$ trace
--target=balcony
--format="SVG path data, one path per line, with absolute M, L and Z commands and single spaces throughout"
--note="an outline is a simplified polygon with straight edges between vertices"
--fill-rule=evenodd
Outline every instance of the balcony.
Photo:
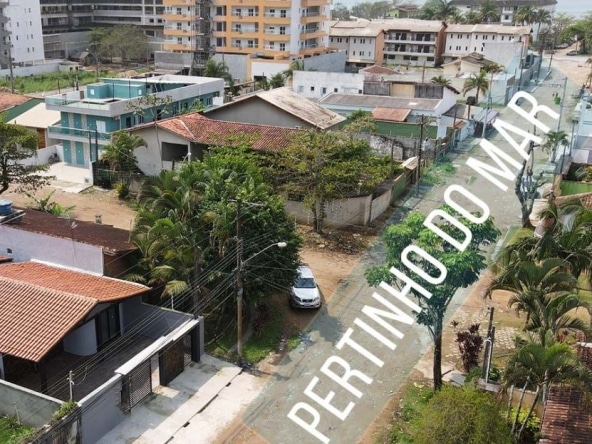
M 239 28 L 232 28 L 231 32 L 233 33 L 244 34 L 250 34 L 257 33 L 259 32 L 259 28 L 255 27 L 243 27 Z
M 163 17 L 165 21 L 176 22 L 191 21 L 195 19 L 195 15 L 189 14 L 164 14 Z
M 183 5 L 186 6 L 194 6 L 196 5 L 195 0 L 163 0 L 162 4 L 165 6 L 170 6 L 174 7 Z
M 105 145 L 110 143 L 110 134 L 106 132 L 97 132 L 93 129 L 81 129 L 59 126 L 49 126 L 48 131 L 50 137 L 61 140 L 66 140 L 88 142 L 89 136 L 93 142 L 97 140 L 99 145 Z
M 397 42 L 413 44 L 426 44 L 430 43 L 434 44 L 436 41 L 434 36 L 429 39 L 418 39 L 414 36 L 409 36 L 409 35 L 404 37 L 400 36 L 394 36 L 385 35 L 385 42 Z
M 266 12 L 264 15 L 264 17 L 271 19 L 280 19 L 284 20 L 292 18 L 291 17 L 291 16 L 287 11 L 286 14 L 276 13 L 270 13 Z
M 190 29 L 185 29 L 169 28 L 165 27 L 163 31 L 165 36 L 177 36 L 181 37 L 192 36 L 196 34 L 196 31 L 194 31 Z

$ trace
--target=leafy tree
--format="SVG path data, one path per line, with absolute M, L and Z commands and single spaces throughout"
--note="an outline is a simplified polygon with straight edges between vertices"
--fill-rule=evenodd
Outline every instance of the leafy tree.
M 96 31 L 90 36 L 92 39 L 91 43 L 97 47 L 98 57 L 111 59 L 118 57 L 125 63 L 132 60 L 146 60 L 150 50 L 147 36 L 137 27 L 129 25 L 117 25 L 107 31 Z
M 568 15 L 564 13 L 556 13 L 552 20 L 552 24 L 550 30 L 550 34 L 554 47 L 559 43 L 563 43 L 566 37 L 564 33 L 575 21 L 574 17 Z
M 104 146 L 102 150 L 101 160 L 108 162 L 111 170 L 118 173 L 119 182 L 129 186 L 131 179 L 131 173 L 137 168 L 137 160 L 135 154 L 135 150 L 140 147 L 146 147 L 147 143 L 144 139 L 136 134 L 132 134 L 128 133 L 123 129 L 112 134 L 110 143 Z
M 293 195 L 300 196 L 313 214 L 315 232 L 322 232 L 325 215 L 324 209 L 326 204 L 333 199 L 349 197 L 373 191 L 377 185 L 387 179 L 389 167 L 385 160 L 373 154 L 367 142 L 355 139 L 346 132 L 320 132 L 309 130 L 294 138 L 293 143 L 271 159 L 277 187 L 284 192 Z
M 433 396 L 426 407 L 414 430 L 413 437 L 413 442 L 417 444 L 432 444 L 436 442 L 440 444 L 481 444 L 485 443 L 508 444 L 513 443 L 510 432 L 502 414 L 502 406 L 491 394 L 479 390 L 469 385 L 458 388 L 447 386 Z
M 206 62 L 204 70 L 203 75 L 207 77 L 220 78 L 224 79 L 227 84 L 231 84 L 233 80 L 228 67 L 226 63 L 222 61 L 218 62 L 214 59 L 210 59 Z
M 481 22 L 488 23 L 495 22 L 499 21 L 500 16 L 499 15 L 499 7 L 497 3 L 493 0 L 483 0 L 479 6 L 478 14 L 480 15 Z
M 446 21 L 450 16 L 454 16 L 457 9 L 453 6 L 449 0 L 429 0 L 424 3 L 421 9 L 421 13 L 420 17 L 423 19 L 432 20 L 439 20 Z
M 369 19 L 373 19 L 382 18 L 386 16 L 389 11 L 394 7 L 392 1 L 375 1 L 373 2 L 368 2 L 356 3 L 351 9 L 351 15 L 360 18 Z
M 412 212 L 402 222 L 389 226 L 385 231 L 383 236 L 386 246 L 386 265 L 371 268 L 366 271 L 366 279 L 370 285 L 377 285 L 381 282 L 393 283 L 393 276 L 389 270 L 392 266 L 402 270 L 401 252 L 409 245 L 415 244 L 440 261 L 447 269 L 446 281 L 438 285 L 424 284 L 424 286 L 432 295 L 429 299 L 416 292 L 414 294 L 422 311 L 416 314 L 418 323 L 425 326 L 434 342 L 433 361 L 434 390 L 440 390 L 442 383 L 441 365 L 442 355 L 442 336 L 445 313 L 451 300 L 458 289 L 468 287 L 478 280 L 480 272 L 486 267 L 485 257 L 482 248 L 491 244 L 500 235 L 491 218 L 481 224 L 476 224 L 464 219 L 462 221 L 472 234 L 474 241 L 463 251 L 459 251 L 445 242 L 431 230 L 423 225 L 425 216 L 417 212 Z M 426 261 L 416 259 L 417 266 L 436 276 L 440 272 Z M 438 227 L 452 236 L 459 236 L 456 230 L 449 222 L 441 222 Z M 447 207 L 443 207 L 450 215 L 454 211 Z
M 162 291 L 162 297 L 175 297 L 185 310 L 207 315 L 215 326 L 220 321 L 220 314 L 234 310 L 234 299 L 227 300 L 231 293 L 237 250 L 236 232 L 237 198 L 244 202 L 241 220 L 243 244 L 243 259 L 249 259 L 272 243 L 282 241 L 287 243 L 287 247 L 280 250 L 272 248 L 249 261 L 244 274 L 245 301 L 252 305 L 276 292 L 290 287 L 295 276 L 301 240 L 295 231 L 293 222 L 288 218 L 283 201 L 265 181 L 264 175 L 245 148 L 237 147 L 230 149 L 221 147 L 205 155 L 203 161 L 184 162 L 178 171 L 162 171 L 159 176 L 145 179 L 140 195 L 141 205 L 132 238 L 142 253 L 140 273 L 129 277 L 138 280 L 146 274 L 145 281 Z
M 338 3 L 335 3 L 332 10 L 331 11 L 331 16 L 332 20 L 349 20 L 350 18 L 350 12 L 347 6 L 340 2 L 336 2 Z
M 11 184 L 16 185 L 18 191 L 33 191 L 48 185 L 52 177 L 46 176 L 40 173 L 48 171 L 49 165 L 24 165 L 23 161 L 35 155 L 38 145 L 38 139 L 36 133 L 20 125 L 14 124 L 9 124 L 0 120 L 0 194 L 6 191 Z
M 464 14 L 464 18 L 463 23 L 470 24 L 477 24 L 481 23 L 482 17 L 481 15 L 478 11 L 471 9 Z
M 272 76 L 269 80 L 269 86 L 272 88 L 279 88 L 285 86 L 285 80 L 284 76 L 280 73 L 276 73 L 276 74 Z
M 533 24 L 535 21 L 535 10 L 534 6 L 530 5 L 526 5 L 519 8 L 517 12 L 514 16 L 514 25 L 524 25 Z
M 483 69 L 477 74 L 473 73 L 464 82 L 462 91 L 465 96 L 468 92 L 472 90 L 476 90 L 476 103 L 480 102 L 479 101 L 479 97 L 480 93 L 485 94 L 489 88 L 489 84 L 486 76 L 487 74 Z
M 551 129 L 546 135 L 545 140 L 542 146 L 544 150 L 550 153 L 550 161 L 555 163 L 557 150 L 558 146 L 565 147 L 569 146 L 569 139 L 567 134 L 562 130 L 556 131 Z
M 60 216 L 67 217 L 70 211 L 74 209 L 76 205 L 70 206 L 63 206 L 59 203 L 55 201 L 51 201 L 51 198 L 56 191 L 55 189 L 46 196 L 42 198 L 37 197 L 31 193 L 25 191 L 25 193 L 29 198 L 33 200 L 34 204 L 33 209 L 55 215 Z
M 431 82 L 436 84 L 446 86 L 450 86 L 451 82 L 450 79 L 449 79 L 442 75 L 439 75 L 431 78 Z

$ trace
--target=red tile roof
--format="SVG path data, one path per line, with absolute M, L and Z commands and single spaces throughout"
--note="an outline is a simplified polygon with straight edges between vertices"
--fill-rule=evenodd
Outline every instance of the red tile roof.
M 2 225 L 7 228 L 13 228 L 72 240 L 83 243 L 101 247 L 105 250 L 116 253 L 129 251 L 137 249 L 135 245 L 129 242 L 130 235 L 129 231 L 106 225 L 72 219 L 68 219 L 37 210 L 25 209 L 26 213 L 19 224 Z
M 411 111 L 410 109 L 387 108 L 377 107 L 372 112 L 372 117 L 377 120 L 385 121 L 400 122 L 404 122 L 406 118 L 407 118 Z
M 361 69 L 360 71 L 364 73 L 375 74 L 391 75 L 397 73 L 397 71 L 377 65 L 375 65 L 370 67 Z
M 8 109 L 21 104 L 31 99 L 21 95 L 4 92 L 0 92 L 0 111 L 4 111 Z
M 289 145 L 295 135 L 302 131 L 298 129 L 266 125 L 242 123 L 209 119 L 198 113 L 190 113 L 157 122 L 157 125 L 186 139 L 200 144 L 215 145 L 228 144 L 232 146 L 245 140 L 251 143 L 253 149 L 276 151 Z
M 0 254 L 0 264 L 3 263 L 10 262 L 14 259 L 13 258 L 9 256 L 3 255 Z
M 579 389 L 569 386 L 552 386 L 549 391 L 541 432 L 544 438 L 538 444 L 588 444 L 591 442 L 592 430 L 592 409 L 587 403 L 584 395 Z
M 69 332 L 80 324 L 96 305 L 103 302 L 121 300 L 146 292 L 148 288 L 139 284 L 62 269 L 32 262 L 0 264 L 0 343 L 0 353 L 38 362 L 44 356 Z

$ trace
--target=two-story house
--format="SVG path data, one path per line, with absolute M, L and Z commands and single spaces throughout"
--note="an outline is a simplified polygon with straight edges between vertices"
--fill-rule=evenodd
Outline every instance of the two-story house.
M 343 20 L 331 22 L 329 32 L 329 44 L 332 49 L 345 51 L 346 57 L 346 67 L 353 68 L 362 68 L 373 65 L 377 63 L 381 64 L 383 59 L 384 37 L 384 31 L 382 25 L 363 19 L 359 19 L 355 21 L 345 21 Z
M 101 147 L 110 142 L 110 134 L 118 130 L 130 128 L 136 125 L 176 115 L 187 111 L 196 105 L 210 107 L 215 103 L 222 104 L 224 89 L 224 80 L 214 78 L 171 75 L 163 75 L 154 77 L 118 79 L 120 78 L 106 79 L 86 86 L 85 90 L 75 91 L 46 97 L 46 109 L 60 111 L 61 119 L 59 124 L 49 128 L 49 135 L 60 142 L 63 148 L 63 160 L 68 164 L 88 168 L 90 164 L 99 158 Z

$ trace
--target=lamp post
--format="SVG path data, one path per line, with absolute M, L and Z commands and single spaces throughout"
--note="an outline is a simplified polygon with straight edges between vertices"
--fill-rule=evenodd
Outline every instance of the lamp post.
M 424 127 L 425 122 L 423 113 L 420 117 L 420 133 L 418 149 L 418 163 L 417 168 L 416 191 L 416 196 L 419 196 L 419 186 L 421 178 L 421 172 L 422 150 L 424 149 L 425 143 L 423 139 Z
M 242 238 L 238 237 L 236 279 L 237 313 L 237 346 L 238 362 L 241 366 L 243 362 L 242 344 L 243 328 L 243 282 L 242 275 L 244 270 L 244 266 L 250 261 L 259 255 L 272 247 L 285 248 L 288 244 L 285 242 L 277 242 L 269 245 L 245 260 L 242 260 Z

